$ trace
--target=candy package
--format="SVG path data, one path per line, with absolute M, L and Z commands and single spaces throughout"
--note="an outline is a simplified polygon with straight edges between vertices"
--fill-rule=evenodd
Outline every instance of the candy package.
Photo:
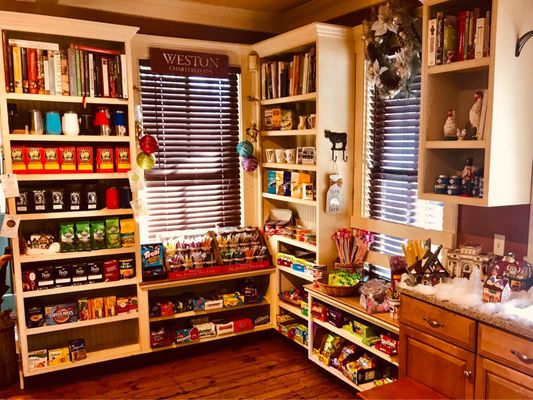
M 106 248 L 120 248 L 121 246 L 120 234 L 119 223 L 119 218 L 107 218 L 105 221 L 105 226 Z
M 60 244 L 60 248 L 61 252 L 71 252 L 76 251 L 75 236 L 74 223 L 70 222 L 63 222 L 59 224 L 59 230 L 60 238 L 59 236 Z
M 130 218 L 131 219 L 120 219 L 120 235 L 121 243 L 122 247 L 132 247 L 135 245 L 134 226 L 134 219 Z
M 75 223 L 76 238 L 77 244 L 77 251 L 91 251 L 91 244 L 90 225 L 89 221 L 81 221 Z

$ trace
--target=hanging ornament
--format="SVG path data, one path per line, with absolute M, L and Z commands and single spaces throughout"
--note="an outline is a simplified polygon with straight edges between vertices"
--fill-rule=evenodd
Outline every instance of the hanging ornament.
M 255 142 L 257 141 L 257 136 L 258 136 L 260 132 L 258 128 L 257 129 L 257 124 L 254 122 L 252 122 L 252 126 L 246 130 L 247 135 L 251 137 L 252 141 Z
M 237 152 L 239 156 L 244 158 L 249 157 L 253 154 L 254 150 L 252 143 L 246 140 L 242 140 L 244 141 L 239 142 L 237 146 Z
M 255 170 L 257 170 L 256 169 L 258 165 L 258 160 L 253 156 L 249 156 L 251 157 L 242 158 L 241 163 L 241 165 L 245 171 L 251 172 Z
M 326 210 L 327 214 L 339 214 L 341 211 L 341 195 L 342 177 L 337 173 L 329 176 L 330 186 L 327 193 L 326 206 Z
M 154 167 L 156 160 L 155 155 L 153 154 L 147 154 L 143 152 L 142 152 L 137 155 L 136 159 L 138 166 L 144 170 L 150 170 Z
M 147 154 L 151 154 L 159 150 L 159 145 L 157 140 L 154 136 L 150 135 L 143 135 L 139 141 L 139 145 L 143 152 Z

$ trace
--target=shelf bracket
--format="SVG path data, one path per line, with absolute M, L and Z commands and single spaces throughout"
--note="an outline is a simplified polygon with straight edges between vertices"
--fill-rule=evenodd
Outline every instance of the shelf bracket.
M 519 57 L 523 47 L 530 38 L 533 37 L 533 30 L 531 30 L 523 35 L 518 39 L 517 40 L 515 51 L 515 57 Z
M 344 162 L 347 162 L 348 158 L 349 157 L 345 156 L 347 140 L 347 132 L 333 132 L 329 130 L 325 130 L 325 137 L 331 141 L 332 145 L 331 149 L 332 153 L 332 161 L 335 162 L 337 161 L 337 156 L 335 155 L 335 151 L 342 151 L 342 158 Z M 336 146 L 339 145 L 340 147 Z

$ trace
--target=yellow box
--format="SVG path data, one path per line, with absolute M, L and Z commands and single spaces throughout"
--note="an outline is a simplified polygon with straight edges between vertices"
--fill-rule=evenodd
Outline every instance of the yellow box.
M 48 350 L 48 365 L 51 366 L 56 366 L 60 365 L 69 364 L 70 362 L 70 358 L 69 351 L 68 347 L 61 347 L 63 348 L 59 348 Z

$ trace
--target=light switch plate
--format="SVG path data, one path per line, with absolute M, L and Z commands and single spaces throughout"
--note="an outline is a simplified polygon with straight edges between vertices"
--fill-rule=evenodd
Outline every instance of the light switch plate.
M 502 256 L 504 255 L 505 243 L 505 235 L 495 234 L 494 237 L 493 253 L 496 255 Z

